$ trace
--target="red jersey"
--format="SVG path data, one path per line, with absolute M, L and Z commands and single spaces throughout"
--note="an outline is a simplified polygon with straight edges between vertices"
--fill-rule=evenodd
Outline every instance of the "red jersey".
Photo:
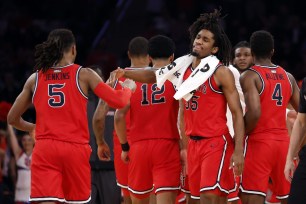
M 87 96 L 82 91 L 79 85 L 78 79 L 81 66 L 76 64 L 72 64 L 62 67 L 50 68 L 44 73 L 41 71 L 37 72 L 35 90 L 34 89 L 33 101 L 36 111 L 36 139 L 51 139 L 84 144 L 89 142 L 89 135 L 87 117 Z
M 197 89 L 192 97 L 189 101 L 185 101 L 184 117 L 185 123 L 185 132 L 187 136 L 192 136 L 213 137 L 228 134 L 229 130 L 226 124 L 227 120 L 226 118 L 227 102 L 225 97 L 222 91 L 218 87 L 212 75 L 209 79 L 200 86 Z M 192 72 L 192 68 L 191 67 L 186 70 L 184 75 L 183 80 L 185 80 L 189 77 Z
M 130 101 L 130 120 L 131 118 L 130 127 L 130 139 L 132 143 L 138 141 L 148 139 L 179 139 L 179 136 L 177 122 L 179 105 L 178 101 L 174 99 L 175 90 L 171 82 L 167 81 L 160 90 L 158 89 L 156 84 L 151 84 L 141 83 L 137 82 L 137 89 L 133 94 Z
M 253 131 L 249 134 L 262 133 L 270 133 L 263 135 L 264 139 L 267 139 L 267 135 L 270 139 L 279 140 L 289 140 L 286 124 L 286 108 L 288 104 L 292 94 L 292 87 L 291 82 L 288 77 L 287 72 L 282 68 L 278 66 L 266 66 L 254 65 L 250 69 L 258 74 L 262 82 L 262 89 L 259 94 L 260 94 L 261 111 L 261 115 L 257 124 Z

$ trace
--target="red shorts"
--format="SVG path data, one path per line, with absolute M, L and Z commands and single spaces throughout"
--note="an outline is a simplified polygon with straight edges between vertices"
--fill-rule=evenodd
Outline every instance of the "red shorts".
M 268 189 L 269 178 L 271 178 L 273 185 L 273 191 L 278 199 L 283 199 L 287 198 L 290 190 L 290 184 L 285 178 L 284 173 L 284 169 L 286 161 L 286 157 L 289 145 L 289 140 L 284 141 L 268 140 L 261 140 L 251 139 L 256 137 L 256 134 L 246 138 L 246 143 L 245 162 L 244 169 L 242 177 L 242 182 L 240 188 L 243 193 L 261 195 L 265 197 Z
M 118 186 L 121 187 L 123 195 L 125 196 L 129 196 L 128 185 L 128 164 L 124 163 L 121 158 L 121 151 L 122 153 L 121 145 L 117 136 L 115 135 L 113 139 L 114 145 L 114 162 L 116 177 Z
M 46 201 L 69 202 L 86 203 L 90 201 L 91 195 L 91 170 L 89 162 L 89 158 L 91 153 L 91 147 L 87 144 L 79 144 L 60 141 L 49 139 L 42 139 L 36 141 L 32 156 L 31 169 L 31 191 L 30 202 L 42 202 Z
M 277 204 L 281 202 L 281 201 L 277 199 L 275 194 L 273 192 L 273 187 L 272 183 L 269 183 L 269 185 L 267 193 L 266 200 L 265 198 L 266 203 L 272 204 L 273 203 L 277 203 Z
M 234 190 L 230 191 L 227 197 L 228 198 L 228 202 L 235 201 L 240 199 L 239 196 L 239 190 L 241 177 L 240 176 L 236 176 L 235 178 L 236 188 Z
M 162 191 L 178 191 L 180 188 L 180 175 L 181 169 L 180 156 L 179 143 L 177 140 L 161 139 L 154 139 L 150 140 L 145 140 L 134 142 L 131 146 L 129 154 L 130 158 L 129 167 L 129 177 L 128 175 L 129 191 L 136 197 L 141 198 L 148 197 L 153 190 L 156 194 Z
M 190 194 L 189 182 L 188 175 L 183 176 L 183 174 L 181 174 L 181 191 L 185 193 Z
M 233 153 L 233 140 L 229 134 L 223 136 L 207 138 L 204 138 L 200 140 L 196 140 L 190 139 L 188 145 L 188 153 L 187 153 L 189 184 L 192 199 L 200 199 L 200 193 L 207 191 L 209 191 L 220 196 L 227 196 L 227 194 L 235 188 L 235 184 L 233 171 L 229 169 L 230 165 L 230 159 Z

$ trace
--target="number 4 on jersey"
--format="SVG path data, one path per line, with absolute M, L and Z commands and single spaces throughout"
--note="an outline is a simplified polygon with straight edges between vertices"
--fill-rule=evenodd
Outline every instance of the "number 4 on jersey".
M 272 96 L 272 100 L 276 100 L 276 105 L 278 106 L 282 106 L 282 102 L 283 98 L 282 93 L 282 88 L 280 83 L 277 83 L 275 86 Z

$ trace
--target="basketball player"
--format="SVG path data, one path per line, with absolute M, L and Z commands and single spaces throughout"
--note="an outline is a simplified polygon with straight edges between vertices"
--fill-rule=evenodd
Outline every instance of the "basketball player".
M 121 146 L 117 135 L 115 131 L 113 132 L 113 139 L 114 147 L 114 161 L 117 183 L 117 185 L 121 187 L 124 201 L 125 204 L 130 204 L 132 203 L 128 189 L 128 164 L 121 160 Z M 131 66 L 125 69 L 134 68 L 132 69 L 139 68 L 147 68 L 150 62 L 148 54 L 148 40 L 143 37 L 135 37 L 129 42 L 128 51 L 128 56 L 131 62 Z M 108 108 L 100 101 L 96 109 L 96 112 L 93 118 L 93 127 L 96 133 L 101 131 L 103 124 L 100 120 L 105 117 L 103 113 L 104 113 L 103 109 Z M 125 118 L 127 137 L 129 142 L 129 134 L 130 114 L 128 110 Z M 116 83 L 115 88 L 117 89 L 121 89 L 121 85 Z M 106 153 L 101 156 L 109 154 L 110 153 Z M 122 77 L 119 81 L 124 80 Z M 99 151 L 99 146 L 98 149 Z
M 101 78 L 92 70 L 88 68 L 84 68 L 74 63 L 76 56 L 76 45 L 74 35 L 70 30 L 64 29 L 56 29 L 51 31 L 46 41 L 36 46 L 35 57 L 36 63 L 34 69 L 37 71 L 31 75 L 26 82 L 21 92 L 14 103 L 8 115 L 8 123 L 21 130 L 33 133 L 35 130 L 36 142 L 32 157 L 32 161 L 31 168 L 32 172 L 31 183 L 31 192 L 30 201 L 41 203 L 70 202 L 87 203 L 90 199 L 90 170 L 89 159 L 90 153 L 88 125 L 86 113 L 87 99 L 88 90 L 91 89 L 98 96 L 108 103 L 111 107 L 120 108 L 127 104 L 131 95 L 131 89 L 136 87 L 131 80 L 122 84 L 127 87 L 117 92 L 103 82 Z M 36 111 L 36 124 L 23 120 L 21 116 L 30 105 L 32 101 Z
M 128 187 L 131 194 L 132 202 L 144 204 L 149 202 L 150 192 L 156 193 L 156 204 L 174 204 L 180 184 L 180 174 L 181 170 L 179 142 L 179 135 L 177 125 L 177 120 L 179 104 L 173 97 L 175 92 L 174 88 L 169 81 L 161 89 L 157 89 L 157 84 L 137 83 L 138 88 L 132 96 L 130 105 L 116 111 L 115 116 L 115 128 L 122 146 L 122 154 L 121 156 L 124 161 L 129 162 Z M 174 44 L 172 40 L 165 36 L 158 35 L 153 37 L 149 40 L 148 53 L 155 69 L 166 65 L 173 61 L 174 55 Z M 131 145 L 128 144 L 125 122 L 124 118 L 129 109 L 130 111 L 130 119 L 129 141 Z
M 253 33 L 250 39 L 251 50 L 254 60 L 254 65 L 243 73 L 240 78 L 242 89 L 244 93 L 246 105 L 245 123 L 247 136 L 245 140 L 245 167 L 240 188 L 242 192 L 241 197 L 243 203 L 250 204 L 264 203 L 265 198 L 268 187 L 270 177 L 273 184 L 273 191 L 278 199 L 283 203 L 287 203 L 290 185 L 283 174 L 289 142 L 289 138 L 288 131 L 286 127 L 286 108 L 289 103 L 297 110 L 299 98 L 298 100 L 299 89 L 293 76 L 279 66 L 272 63 L 271 59 L 274 52 L 274 41 L 273 37 L 269 32 L 261 30 Z

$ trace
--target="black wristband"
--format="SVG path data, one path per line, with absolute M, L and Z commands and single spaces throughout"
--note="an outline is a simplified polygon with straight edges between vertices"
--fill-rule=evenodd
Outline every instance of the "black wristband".
M 128 142 L 127 142 L 123 144 L 121 144 L 122 151 L 127 151 L 125 152 L 129 151 L 130 147 Z

